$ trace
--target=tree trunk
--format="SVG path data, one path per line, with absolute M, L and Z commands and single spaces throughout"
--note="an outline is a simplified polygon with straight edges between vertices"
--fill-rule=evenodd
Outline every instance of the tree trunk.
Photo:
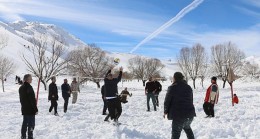
M 5 92 L 4 89 L 4 79 L 2 79 L 2 86 L 3 92 Z
M 223 88 L 225 88 L 226 82 L 228 80 L 224 79 L 223 82 Z
M 144 87 L 145 85 L 146 80 L 142 80 L 143 84 Z
M 205 79 L 201 78 L 201 83 L 203 89 L 204 87 L 204 83 L 203 85 L 204 80 Z
M 44 86 L 45 92 L 47 89 L 47 88 L 46 84 L 42 79 L 41 82 Z
M 193 79 L 193 85 L 194 89 L 196 89 L 195 82 L 196 79 Z
M 100 83 L 98 82 L 94 82 L 96 83 L 98 88 L 100 88 Z

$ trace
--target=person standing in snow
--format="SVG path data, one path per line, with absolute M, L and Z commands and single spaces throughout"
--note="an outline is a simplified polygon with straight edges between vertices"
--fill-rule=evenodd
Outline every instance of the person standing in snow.
M 233 101 L 234 103 L 238 104 L 239 102 L 239 100 L 236 94 L 234 94 Z
M 49 112 L 51 112 L 54 107 L 54 115 L 57 116 L 58 116 L 57 109 L 58 105 L 57 100 L 58 102 L 58 91 L 56 83 L 55 85 L 56 81 L 56 77 L 53 76 L 51 79 L 52 82 L 49 86 L 49 93 L 48 100 L 51 101 L 51 105 L 49 109 Z
M 156 106 L 159 106 L 159 101 L 158 97 L 160 92 L 161 92 L 162 88 L 162 86 L 159 81 L 158 82 L 155 78 L 154 84 L 155 82 L 156 89 L 155 94 Z
M 102 98 L 104 105 L 103 106 L 103 110 L 102 115 L 107 115 L 106 110 L 107 112 L 107 102 L 105 96 L 105 86 L 104 84 L 101 88 L 101 92 Z
M 217 83 L 217 79 L 216 77 L 212 77 L 211 79 L 211 83 L 213 83 L 208 87 L 204 101 L 203 107 L 204 111 L 205 112 L 207 116 L 206 118 L 214 117 L 215 116 L 214 111 L 214 105 L 218 103 L 219 93 L 219 91 Z
M 64 113 L 68 112 L 67 111 L 68 103 L 71 92 L 70 85 L 68 83 L 67 79 L 64 79 L 64 82 L 61 87 L 62 91 L 62 96 L 64 100 Z
M 190 126 L 192 122 L 194 117 L 196 116 L 195 109 L 193 103 L 193 93 L 192 89 L 183 79 L 184 77 L 181 72 L 175 72 L 173 79 L 173 84 L 170 86 L 168 88 L 164 103 L 164 119 L 167 115 L 168 120 L 172 120 L 172 139 L 179 139 L 181 134 L 181 131 L 184 130 L 186 134 L 188 139 L 194 139 L 194 135 L 192 130 Z
M 156 87 L 155 82 L 154 82 L 152 77 L 149 77 L 149 80 L 146 84 L 145 89 L 145 93 L 147 97 L 147 110 L 149 113 L 150 109 L 150 105 L 149 103 L 151 98 L 152 100 L 152 102 L 154 107 L 154 111 L 158 110 L 156 108 L 156 102 L 155 97 Z
M 30 85 L 32 82 L 32 77 L 30 74 L 26 74 L 23 79 L 24 81 L 23 85 L 19 88 L 19 96 L 21 105 L 21 109 L 23 117 L 23 121 L 21 131 L 21 139 L 26 139 L 26 135 L 27 129 L 28 127 L 28 139 L 33 139 L 33 131 L 35 127 L 35 115 L 37 115 L 38 111 L 38 109 L 36 103 L 35 94 L 33 89 L 31 85 Z
M 120 71 L 118 76 L 117 78 L 113 78 L 113 74 L 112 76 L 111 71 L 113 68 L 113 66 L 107 73 L 105 79 L 104 78 L 105 86 L 105 95 L 107 102 L 109 114 L 110 115 L 112 120 L 114 120 L 115 123 L 118 124 L 118 120 L 122 112 L 122 108 L 120 100 L 118 96 L 118 89 L 117 84 L 121 81 L 123 68 L 121 67 L 120 66 Z
M 79 83 L 76 81 L 76 78 L 73 78 L 73 80 L 71 84 L 72 98 L 72 104 L 75 104 L 77 101 L 78 93 L 80 93 Z
M 132 94 L 131 94 L 127 91 L 127 87 L 121 92 L 120 97 L 120 101 L 123 103 L 127 103 L 128 101 L 127 100 L 127 96 L 130 96 L 131 98 Z

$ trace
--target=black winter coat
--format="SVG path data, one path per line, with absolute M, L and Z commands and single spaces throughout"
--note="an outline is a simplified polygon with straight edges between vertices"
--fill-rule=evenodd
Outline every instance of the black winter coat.
M 118 94 L 118 89 L 117 85 L 121 80 L 122 75 L 122 71 L 120 71 L 119 76 L 116 78 L 112 78 L 114 79 L 110 80 L 105 77 L 104 81 L 105 83 L 105 97 L 116 97 Z M 111 70 L 109 70 L 107 74 L 106 73 L 106 77 L 110 72 L 111 74 Z
M 156 92 L 161 92 L 162 90 L 162 84 L 161 86 L 160 82 L 156 81 L 154 82 L 156 87 Z
M 48 100 L 58 100 L 58 91 L 57 87 L 55 83 L 51 83 L 49 86 L 49 93 Z
M 155 82 L 151 81 L 149 81 L 146 83 L 145 90 L 147 90 L 148 93 L 151 93 L 156 90 L 156 86 Z
M 187 118 L 191 118 L 195 116 L 196 116 L 195 111 L 195 109 L 193 103 L 193 93 L 192 89 L 188 84 L 183 81 L 173 83 L 170 87 L 169 85 L 168 89 L 164 103 L 164 113 L 167 113 L 168 115 L 168 119 L 171 120 L 175 120 Z
M 38 109 L 36 103 L 35 95 L 34 91 L 32 87 L 29 83 L 25 82 L 24 83 L 19 89 L 19 94 L 21 106 L 22 115 L 35 115 L 38 111 Z
M 70 96 L 70 90 L 71 92 L 70 86 L 67 82 L 67 84 L 63 83 L 61 87 L 62 91 L 62 97 L 65 98 L 69 98 Z
M 101 88 L 101 92 L 102 98 L 104 97 L 105 93 L 105 86 L 104 84 Z

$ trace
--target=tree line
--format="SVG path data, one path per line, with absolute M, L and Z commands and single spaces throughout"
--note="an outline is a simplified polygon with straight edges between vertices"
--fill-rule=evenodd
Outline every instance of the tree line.
M 230 42 L 219 44 L 218 44 L 211 47 L 211 53 L 209 54 L 208 55 L 205 49 L 202 45 L 198 43 L 191 47 L 185 47 L 181 49 L 177 57 L 178 64 L 185 76 L 188 82 L 189 78 L 193 81 L 193 87 L 196 88 L 196 79 L 200 78 L 203 86 L 203 82 L 205 78 L 205 77 L 214 75 L 221 79 L 223 82 L 223 87 L 224 89 L 228 78 L 229 69 L 232 69 L 237 75 L 238 77 L 239 73 L 247 74 L 257 74 L 255 73 L 251 73 L 252 69 L 245 65 L 243 60 L 245 59 L 245 53 L 238 48 L 237 48 L 235 44 Z M 251 65 L 248 61 L 246 65 Z
M 22 54 L 21 58 L 30 73 L 37 77 L 44 86 L 45 91 L 47 88 L 47 83 L 51 78 L 52 76 L 65 75 L 80 77 L 80 82 L 82 83 L 87 81 L 91 81 L 95 83 L 100 87 L 100 81 L 102 81 L 106 72 L 114 65 L 113 58 L 108 56 L 105 51 L 101 49 L 95 44 L 89 44 L 85 46 L 77 47 L 70 51 L 68 49 L 66 42 L 62 37 L 52 36 L 47 36 L 43 34 L 39 36 L 27 39 L 33 46 L 27 48 L 31 55 Z M 243 61 L 246 54 L 236 47 L 234 43 L 228 42 L 229 43 L 218 44 L 211 47 L 211 53 L 207 54 L 205 48 L 199 43 L 191 47 L 183 47 L 179 52 L 176 59 L 180 68 L 185 76 L 185 80 L 193 80 L 193 87 L 196 88 L 196 80 L 200 79 L 203 87 L 203 82 L 206 77 L 210 75 L 216 75 L 224 82 L 223 86 L 224 88 L 227 81 L 228 73 L 228 69 L 231 68 L 236 72 L 241 72 L 246 75 L 257 76 L 260 71 L 258 64 Z M 134 79 L 141 80 L 144 86 L 146 81 L 150 76 L 157 78 L 166 78 L 162 76 L 162 70 L 165 66 L 159 59 L 136 56 L 130 59 L 129 59 L 127 64 L 128 72 L 123 72 L 123 78 L 126 80 L 130 80 Z M 0 56 L 0 78 L 2 82 L 3 92 L 4 90 L 4 81 L 8 76 L 12 74 L 15 68 L 15 64 L 10 58 L 6 57 Z M 8 45 L 8 35 L 4 34 L 0 34 L 0 50 Z M 115 71 L 115 73 L 119 73 L 119 71 Z

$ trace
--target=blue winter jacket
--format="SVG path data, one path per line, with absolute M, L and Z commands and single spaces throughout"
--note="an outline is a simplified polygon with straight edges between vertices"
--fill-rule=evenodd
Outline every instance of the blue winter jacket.
M 69 98 L 70 96 L 70 86 L 67 82 L 66 85 L 64 82 L 61 87 L 62 91 L 62 97 L 65 98 Z

